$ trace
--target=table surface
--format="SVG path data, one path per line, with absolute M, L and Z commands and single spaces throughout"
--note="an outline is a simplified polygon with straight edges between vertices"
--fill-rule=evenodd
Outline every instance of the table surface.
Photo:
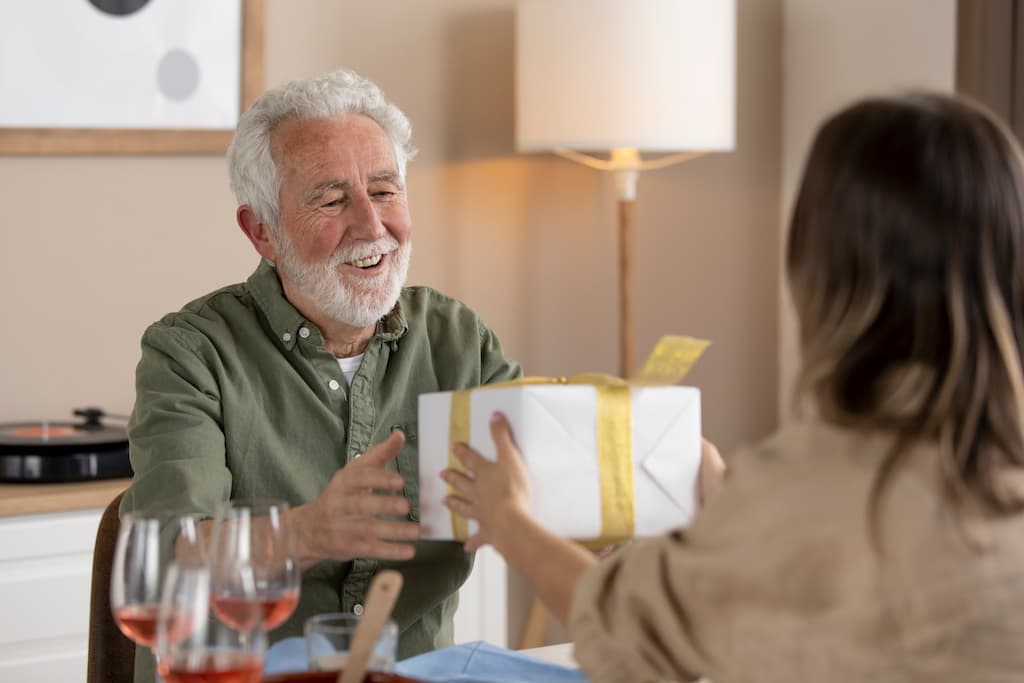
M 117 494 L 126 489 L 131 482 L 131 478 L 121 478 L 84 482 L 74 482 L 54 484 L 25 483 L 9 484 L 0 484 L 0 517 L 51 513 L 90 509 L 104 508 Z
M 573 643 L 558 644 L 522 650 L 522 654 L 531 656 L 553 664 L 574 668 L 578 668 L 578 664 L 572 655 L 573 649 Z
M 565 643 L 561 644 L 553 645 L 524 650 L 521 652 L 553 664 L 576 668 L 580 667 L 572 655 L 573 647 L 573 643 Z M 707 678 L 701 678 L 695 683 L 712 683 Z

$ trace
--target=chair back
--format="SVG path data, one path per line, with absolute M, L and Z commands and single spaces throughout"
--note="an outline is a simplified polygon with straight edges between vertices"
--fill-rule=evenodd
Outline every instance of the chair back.
M 119 508 L 123 492 L 109 503 L 102 514 L 96 538 L 93 556 L 88 647 L 87 683 L 132 683 L 134 678 L 135 643 L 122 634 L 114 620 L 110 604 L 110 591 L 113 557 L 120 525 Z

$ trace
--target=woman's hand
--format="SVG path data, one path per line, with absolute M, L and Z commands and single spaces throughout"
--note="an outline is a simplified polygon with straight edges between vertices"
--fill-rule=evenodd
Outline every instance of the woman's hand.
M 464 444 L 457 444 L 453 452 L 466 469 L 465 473 L 451 469 L 444 470 L 440 475 L 452 488 L 455 494 L 445 497 L 445 505 L 455 513 L 477 521 L 481 530 L 465 542 L 465 549 L 471 552 L 488 543 L 492 544 L 512 568 L 525 577 L 554 615 L 564 623 L 568 623 L 569 610 L 575 586 L 579 578 L 596 560 L 589 551 L 576 544 L 553 535 L 531 518 L 529 510 L 529 481 L 527 472 L 505 416 L 497 412 L 491 417 L 490 430 L 497 449 L 497 462 L 490 462 Z
M 699 507 L 703 507 L 717 494 L 723 483 L 726 469 L 726 465 L 717 448 L 714 444 L 706 439 L 702 438 L 701 453 L 701 463 L 699 475 Z
M 495 412 L 490 421 L 491 434 L 497 448 L 497 462 L 491 462 L 463 443 L 455 444 L 454 453 L 466 471 L 451 469 L 442 470 L 441 477 L 455 492 L 445 498 L 444 503 L 450 510 L 479 524 L 480 531 L 465 542 L 466 551 L 473 551 L 488 543 L 496 544 L 496 537 L 529 516 L 529 483 L 526 469 L 519 450 L 514 441 L 508 422 L 503 414 Z

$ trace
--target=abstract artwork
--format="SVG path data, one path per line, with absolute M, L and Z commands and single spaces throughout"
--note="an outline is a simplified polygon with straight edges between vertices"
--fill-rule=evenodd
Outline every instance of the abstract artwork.
M 193 153 L 223 152 L 241 111 L 262 87 L 263 0 L 48 0 L 44 2 L 0 2 L 0 154 Z

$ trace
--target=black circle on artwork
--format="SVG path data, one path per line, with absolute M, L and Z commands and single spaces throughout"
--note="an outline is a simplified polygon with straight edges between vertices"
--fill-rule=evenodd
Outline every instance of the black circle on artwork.
M 132 14 L 143 8 L 151 0 L 88 0 L 88 2 L 101 11 L 114 16 L 124 16 Z

